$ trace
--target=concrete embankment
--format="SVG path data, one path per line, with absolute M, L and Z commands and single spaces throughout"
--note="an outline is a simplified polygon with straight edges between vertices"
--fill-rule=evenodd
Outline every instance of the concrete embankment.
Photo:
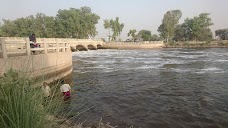
M 42 79 L 48 82 L 52 82 L 54 80 L 59 79 L 71 73 L 72 71 L 72 54 L 70 50 L 70 48 L 69 41 L 67 41 L 60 39 L 37 39 L 37 44 L 39 44 L 39 47 L 33 48 L 30 47 L 31 43 L 27 38 L 15 37 L 1 37 L 0 40 L 0 54 L 1 52 L 0 61 L 0 77 L 4 76 L 4 73 L 7 73 L 10 69 L 14 69 L 15 70 L 21 74 L 26 75 L 31 78 L 36 79 Z
M 163 41 L 154 41 L 152 42 L 115 42 L 105 43 L 102 47 L 102 48 L 107 49 L 145 49 L 158 48 L 162 48 L 164 46 Z
M 43 54 L 27 56 L 24 56 L 10 57 L 6 60 L 5 60 L 2 58 L 0 58 L 0 62 L 1 74 L 2 77 L 4 73 L 6 73 L 9 69 L 13 68 L 12 69 L 18 70 L 25 73 L 30 77 L 36 78 L 45 76 L 46 80 L 51 82 L 53 79 L 57 79 L 65 76 L 71 73 L 72 69 L 72 61 L 71 52 L 64 52 L 60 54 L 56 53 Z

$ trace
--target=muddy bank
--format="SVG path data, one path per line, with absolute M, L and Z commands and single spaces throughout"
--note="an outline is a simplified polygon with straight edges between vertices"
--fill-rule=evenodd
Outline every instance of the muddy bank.
M 98 122 L 95 122 L 89 125 L 85 125 L 82 123 L 75 123 L 66 118 L 59 116 L 47 115 L 48 116 L 46 118 L 50 121 L 54 122 L 53 127 L 54 128 L 116 128 L 119 126 L 110 126 L 112 125 L 108 122 L 109 123 L 104 123 L 103 124 L 102 119 Z

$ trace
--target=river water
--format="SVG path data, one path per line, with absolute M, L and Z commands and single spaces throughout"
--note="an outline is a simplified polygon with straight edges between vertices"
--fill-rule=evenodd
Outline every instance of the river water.
M 137 127 L 148 128 L 228 128 L 228 49 L 219 49 L 213 48 L 211 49 L 170 49 L 136 50 L 103 50 L 79 52 L 73 53 L 73 66 L 74 84 L 73 88 L 75 91 L 69 106 L 72 114 L 72 118 L 76 123 L 80 122 L 87 126 L 101 120 L 105 123 L 109 122 L 114 126 L 118 125 L 119 128 L 123 128 L 131 126 Z M 80 116 L 73 117 L 76 114 Z

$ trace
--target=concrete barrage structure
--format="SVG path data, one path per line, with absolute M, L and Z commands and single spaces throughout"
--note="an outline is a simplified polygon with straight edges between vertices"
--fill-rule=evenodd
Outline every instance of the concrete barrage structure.
M 160 48 L 164 47 L 164 42 L 162 41 L 146 41 L 142 42 L 115 42 L 105 43 L 103 46 L 103 48 L 108 49 L 147 49 L 156 48 Z
M 70 39 L 48 38 L 38 38 L 36 43 L 40 46 L 35 48 L 30 48 L 30 42 L 28 38 L 14 37 L 0 37 L 0 76 L 3 76 L 8 70 L 13 69 L 17 70 L 22 73 L 24 73 L 30 77 L 34 78 L 38 78 L 43 77 L 46 81 L 51 82 L 54 80 L 64 77 L 72 72 L 72 56 L 71 49 L 80 50 L 94 50 L 102 46 L 103 41 L 85 40 Z

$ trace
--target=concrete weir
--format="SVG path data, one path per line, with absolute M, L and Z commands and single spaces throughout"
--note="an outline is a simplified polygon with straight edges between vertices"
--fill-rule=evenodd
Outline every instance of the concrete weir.
M 72 72 L 72 55 L 71 51 L 82 51 L 102 49 L 102 48 L 109 49 L 115 48 L 116 49 L 131 49 L 154 48 L 161 48 L 163 45 L 163 41 L 145 42 L 119 42 L 105 43 L 100 40 L 77 39 L 65 38 L 37 38 L 36 44 L 39 46 L 35 48 L 30 48 L 31 43 L 28 38 L 16 37 L 0 37 L 0 77 L 4 76 L 4 73 L 11 69 L 14 69 L 26 74 L 27 75 L 32 78 L 38 78 L 43 77 L 47 81 L 51 82 L 57 79 L 63 78 L 64 77 Z
M 158 48 L 162 48 L 164 46 L 164 42 L 162 41 L 145 41 L 143 42 L 115 42 L 105 43 L 102 47 L 106 49 L 145 49 Z
M 4 73 L 11 69 L 17 70 L 21 73 L 25 73 L 28 77 L 35 78 L 43 78 L 45 81 L 52 82 L 55 80 L 60 79 L 66 76 L 72 72 L 72 51 L 71 53 L 72 48 L 79 51 L 84 50 L 96 50 L 98 45 L 100 46 L 104 45 L 102 41 L 86 40 L 70 39 L 48 38 L 38 38 L 36 43 L 40 46 L 36 48 L 30 48 L 30 42 L 28 38 L 14 37 L 0 37 L 0 77 L 4 76 Z

